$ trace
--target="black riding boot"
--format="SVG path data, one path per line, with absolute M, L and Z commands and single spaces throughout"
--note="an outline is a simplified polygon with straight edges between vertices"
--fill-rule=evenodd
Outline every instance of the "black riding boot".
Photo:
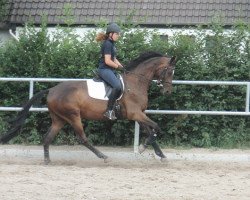
M 115 115 L 115 113 L 113 109 L 114 107 L 115 102 L 119 94 L 119 90 L 115 89 L 113 89 L 110 95 L 108 102 L 107 110 L 106 111 L 104 114 L 104 116 L 111 120 L 113 120 L 117 119 Z

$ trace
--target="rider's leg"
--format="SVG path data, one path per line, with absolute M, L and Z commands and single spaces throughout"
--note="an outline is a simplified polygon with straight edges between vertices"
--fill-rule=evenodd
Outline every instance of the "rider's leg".
M 105 81 L 112 87 L 112 91 L 108 101 L 107 109 L 105 113 L 104 112 L 104 116 L 111 120 L 115 120 L 116 118 L 115 114 L 113 110 L 115 102 L 118 97 L 118 96 L 121 91 L 121 86 L 120 81 L 114 73 L 114 71 L 110 69 L 99 69 L 99 74 L 102 78 Z
M 113 120 L 117 119 L 115 115 L 114 109 L 114 105 L 118 95 L 119 95 L 120 91 L 119 89 L 115 88 L 113 88 L 110 96 L 109 97 L 108 103 L 107 105 L 107 109 L 105 113 L 104 112 L 104 116 L 111 120 Z

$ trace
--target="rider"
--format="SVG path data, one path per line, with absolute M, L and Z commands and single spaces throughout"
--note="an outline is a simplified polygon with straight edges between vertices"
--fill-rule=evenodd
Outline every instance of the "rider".
M 116 118 L 114 110 L 113 110 L 115 102 L 122 89 L 120 81 L 117 77 L 115 73 L 115 70 L 122 70 L 123 68 L 122 64 L 117 60 L 116 55 L 115 43 L 119 38 L 121 30 L 119 26 L 115 23 L 111 23 L 107 26 L 106 33 L 99 33 L 96 38 L 96 41 L 101 41 L 103 42 L 101 48 L 101 58 L 99 63 L 98 72 L 99 76 L 112 87 L 112 91 L 108 101 L 106 113 L 105 111 L 104 116 L 111 120 L 115 120 Z

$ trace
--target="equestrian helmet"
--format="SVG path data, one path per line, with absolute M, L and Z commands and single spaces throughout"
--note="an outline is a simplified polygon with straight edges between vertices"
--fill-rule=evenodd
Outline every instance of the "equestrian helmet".
M 120 27 L 115 23 L 110 23 L 107 27 L 106 32 L 107 34 L 112 33 L 120 33 L 121 31 Z

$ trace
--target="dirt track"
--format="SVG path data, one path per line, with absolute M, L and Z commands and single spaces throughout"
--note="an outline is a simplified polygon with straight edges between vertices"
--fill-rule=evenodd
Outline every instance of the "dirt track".
M 171 160 L 166 163 L 161 163 L 157 160 L 152 159 L 138 160 L 118 160 L 116 159 L 109 163 L 104 163 L 96 158 L 84 160 L 54 159 L 53 163 L 48 166 L 44 166 L 40 158 L 2 157 L 0 160 L 0 199 L 6 200 L 11 199 L 30 199 L 34 200 L 48 199 L 59 200 L 66 199 L 75 200 L 86 199 L 90 200 L 94 199 L 101 200 L 152 200 L 183 199 L 188 200 L 195 199 L 199 200 L 206 199 L 210 199 L 245 200 L 250 199 L 250 162 L 206 162 L 175 160 Z

